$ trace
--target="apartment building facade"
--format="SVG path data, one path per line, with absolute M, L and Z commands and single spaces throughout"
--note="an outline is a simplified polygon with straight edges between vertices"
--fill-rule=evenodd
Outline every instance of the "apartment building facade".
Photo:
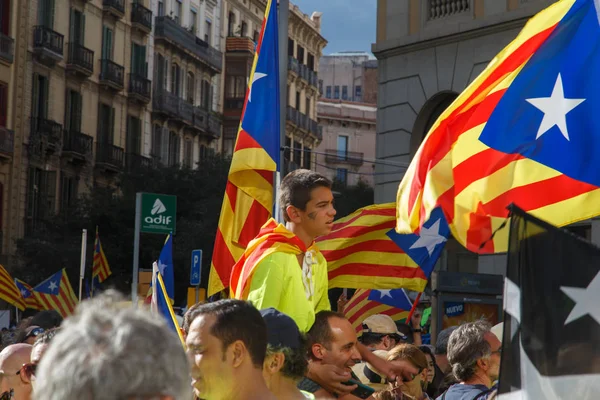
M 553 2 L 552 0 L 459 0 L 444 1 L 428 0 L 377 0 L 377 41 L 372 47 L 379 64 L 378 122 L 377 131 L 377 158 L 390 161 L 389 165 L 379 163 L 376 168 L 375 191 L 375 202 L 380 203 L 394 201 L 404 171 L 393 165 L 408 165 L 429 129 L 440 115 L 488 64 L 498 52 L 514 39 L 530 17 Z M 455 240 L 448 240 L 441 262 L 448 271 L 491 273 L 505 273 L 506 259 L 502 256 L 479 256 L 464 249 Z M 577 232 L 600 243 L 600 221 L 592 221 L 590 225 L 578 227 Z
M 218 101 L 222 55 L 218 50 L 220 0 L 135 0 L 0 0 L 0 186 L 2 241 L 2 254 L 12 254 L 15 249 L 15 240 L 37 229 L 45 218 L 69 207 L 77 197 L 94 185 L 112 185 L 122 171 L 165 165 L 196 167 L 202 156 L 217 149 L 221 131 L 220 105 Z
M 288 87 L 285 95 L 287 99 L 286 122 L 286 133 L 284 161 L 287 170 L 303 167 L 312 169 L 314 162 L 312 151 L 323 138 L 317 122 L 317 103 L 319 96 L 318 80 L 319 62 L 323 50 L 327 43 L 321 34 L 321 14 L 316 12 L 309 16 L 305 14 L 295 5 L 290 2 L 289 19 L 288 60 Z M 223 9 L 223 36 L 225 52 L 224 101 L 223 152 L 230 155 L 233 151 L 247 87 L 247 83 L 255 51 L 255 44 L 258 40 L 266 4 L 265 0 L 226 0 Z
M 375 105 L 371 104 L 321 98 L 318 104 L 318 123 L 322 128 L 323 138 L 315 151 L 315 170 L 343 185 L 355 186 L 361 181 L 372 187 L 374 183 L 376 128 L 376 117 L 377 109 Z
M 364 52 L 344 51 L 327 55 L 321 58 L 321 62 L 320 75 L 321 81 L 319 82 L 321 94 L 324 98 L 331 99 L 338 99 L 344 101 L 360 102 L 376 104 L 377 100 L 376 91 L 377 93 L 377 62 L 370 53 Z

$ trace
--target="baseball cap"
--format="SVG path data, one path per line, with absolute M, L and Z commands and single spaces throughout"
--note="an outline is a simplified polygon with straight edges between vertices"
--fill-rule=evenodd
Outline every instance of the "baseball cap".
M 260 312 L 267 326 L 267 334 L 268 344 L 278 347 L 285 347 L 293 349 L 299 349 L 302 345 L 301 334 L 297 325 L 293 319 L 287 315 L 271 307 L 266 309 L 260 310 Z
M 386 377 L 378 372 L 370 363 L 366 362 L 361 362 L 352 367 L 354 374 L 359 378 L 360 382 L 376 390 L 384 390 L 388 388 Z M 384 350 L 376 350 L 372 353 L 382 359 L 387 359 L 388 351 Z
M 377 314 L 368 317 L 364 320 L 362 325 L 363 329 L 363 333 L 371 333 L 389 335 L 398 335 L 402 340 L 406 340 L 407 338 L 405 335 L 398 331 L 397 327 L 395 323 L 390 316 L 382 314 Z

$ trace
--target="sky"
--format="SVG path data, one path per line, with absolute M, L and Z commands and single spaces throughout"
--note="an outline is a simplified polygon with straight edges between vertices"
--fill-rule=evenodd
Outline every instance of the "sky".
M 375 42 L 376 28 L 376 0 L 291 0 L 292 3 L 298 5 L 302 12 L 310 16 L 315 11 L 323 12 L 321 34 L 329 42 L 324 51 L 324 55 L 342 51 L 366 51 L 371 52 L 371 44 Z

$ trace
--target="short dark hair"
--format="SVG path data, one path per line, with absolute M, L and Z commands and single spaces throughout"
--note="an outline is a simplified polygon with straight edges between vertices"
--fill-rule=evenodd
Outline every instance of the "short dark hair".
M 294 380 L 298 380 L 304 377 L 308 368 L 308 361 L 306 357 L 306 339 L 301 336 L 301 343 L 300 348 L 294 349 L 287 347 L 276 346 L 268 345 L 266 353 L 268 355 L 276 353 L 283 353 L 284 357 L 285 357 L 284 364 L 280 372 L 284 377 L 293 379 Z
M 402 343 L 406 343 L 413 344 L 414 342 L 414 338 L 413 336 L 414 332 L 412 327 L 406 323 L 396 322 L 396 324 L 398 331 L 407 337 L 407 339 L 403 341 L 402 342 Z
M 289 222 L 289 218 L 286 211 L 287 207 L 291 205 L 301 210 L 305 210 L 307 204 L 311 198 L 311 191 L 318 187 L 332 188 L 332 182 L 324 176 L 314 171 L 305 169 L 298 169 L 287 174 L 282 180 L 280 185 L 279 198 L 280 206 L 282 210 L 285 222 Z
M 195 309 L 193 319 L 190 319 L 190 326 L 197 317 L 201 315 L 212 315 L 216 317 L 215 322 L 211 329 L 210 333 L 222 341 L 222 348 L 223 352 L 233 343 L 239 340 L 243 342 L 249 353 L 254 366 L 262 369 L 267 347 L 267 328 L 262 316 L 258 310 L 249 302 L 233 299 L 226 299 L 215 302 L 202 304 Z
M 368 346 L 375 345 L 380 344 L 384 337 L 389 335 L 377 333 L 366 332 L 361 335 L 362 336 L 358 339 L 363 345 Z
M 193 305 L 185 312 L 185 313 L 183 317 L 182 329 L 186 334 L 189 333 L 189 329 L 193 321 L 198 314 L 198 308 L 205 303 L 197 303 Z
M 309 351 L 314 344 L 321 344 L 328 350 L 333 340 L 333 335 L 329 323 L 329 319 L 334 318 L 347 319 L 343 314 L 331 311 L 321 311 L 316 314 L 314 323 L 307 333 L 307 344 Z
M 34 346 L 36 346 L 42 344 L 49 344 L 51 341 L 56 335 L 60 330 L 60 328 L 56 327 L 58 328 L 52 328 L 43 332 L 43 333 L 36 337 L 36 339 L 33 345 Z
M 447 353 L 448 342 L 451 335 L 459 326 L 451 326 L 439 332 L 436 339 L 435 350 L 435 355 L 446 355 Z

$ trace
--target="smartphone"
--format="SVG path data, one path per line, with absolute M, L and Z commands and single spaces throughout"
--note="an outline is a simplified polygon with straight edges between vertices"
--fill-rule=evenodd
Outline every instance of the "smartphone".
M 368 398 L 375 393 L 375 389 L 372 388 L 362 383 L 355 380 L 348 380 L 350 381 L 342 382 L 342 383 L 349 386 L 356 385 L 357 385 L 357 388 L 352 391 L 351 394 L 356 397 L 363 399 L 367 399 Z

